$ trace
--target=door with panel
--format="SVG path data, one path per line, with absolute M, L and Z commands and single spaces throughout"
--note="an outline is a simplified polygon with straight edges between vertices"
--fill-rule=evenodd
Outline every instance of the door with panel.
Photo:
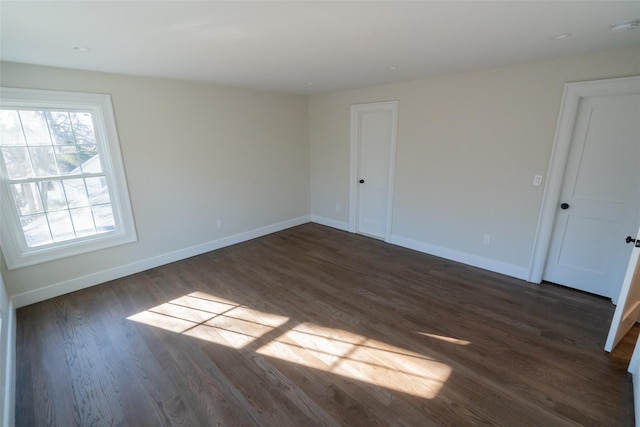
M 543 276 L 544 280 L 608 297 L 617 297 L 631 253 L 632 245 L 625 243 L 625 236 L 635 233 L 640 224 L 640 94 L 584 97 L 580 101 L 574 125 L 558 208 Z
M 640 315 L 640 231 L 639 229 L 634 239 L 630 236 L 630 243 L 633 243 L 632 253 L 630 259 L 622 285 L 618 301 L 610 327 L 609 332 L 605 346 L 605 350 L 609 352 L 620 342 L 625 335 L 638 320 Z M 637 349 L 634 353 L 631 366 L 636 365 L 636 372 L 637 370 L 638 357 L 640 354 Z
M 390 233 L 393 187 L 393 173 L 395 160 L 395 146 L 397 111 L 397 102 L 380 102 L 382 103 L 362 104 L 352 106 L 352 156 L 352 179 L 356 180 L 352 197 L 352 206 L 355 211 L 352 217 L 354 231 L 361 234 L 389 241 Z

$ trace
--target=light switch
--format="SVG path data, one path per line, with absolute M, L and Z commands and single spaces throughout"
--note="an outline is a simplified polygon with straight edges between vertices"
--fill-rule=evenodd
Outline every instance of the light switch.
M 540 186 L 542 182 L 542 175 L 534 175 L 533 184 L 535 186 Z

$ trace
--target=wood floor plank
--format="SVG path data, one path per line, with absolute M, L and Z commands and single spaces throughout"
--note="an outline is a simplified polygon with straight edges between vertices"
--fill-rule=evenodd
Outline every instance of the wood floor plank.
M 145 341 L 139 339 L 135 325 L 126 321 L 116 297 L 108 287 L 102 287 L 100 292 L 91 300 L 91 305 L 87 307 L 92 313 L 92 317 L 99 321 L 101 328 L 100 332 L 108 339 L 109 345 L 102 350 L 106 362 L 115 373 L 116 378 L 129 378 L 126 383 L 116 380 L 119 403 L 124 413 L 124 419 L 129 420 L 138 425 L 151 425 L 158 419 L 166 419 L 168 415 L 162 412 L 157 402 L 161 400 L 159 396 L 162 390 L 166 389 L 166 380 L 162 372 L 154 361 L 152 354 L 145 345 Z M 156 371 L 149 371 L 152 366 Z
M 493 425 L 512 426 L 633 425 L 632 385 L 626 369 L 640 326 L 636 326 L 611 355 L 602 351 L 614 306 L 602 298 L 547 283 L 537 285 L 313 224 L 308 224 L 133 275 L 17 310 L 17 352 L 16 426 L 122 425 L 127 426 L 359 426 Z

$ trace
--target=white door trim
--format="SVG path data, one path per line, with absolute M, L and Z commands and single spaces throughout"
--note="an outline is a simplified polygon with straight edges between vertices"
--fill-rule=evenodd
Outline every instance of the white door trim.
M 542 278 L 555 220 L 561 187 L 562 185 L 575 121 L 578 110 L 578 106 L 581 98 L 596 96 L 617 95 L 640 93 L 640 76 L 565 84 L 554 139 L 547 176 L 540 209 L 532 256 L 529 271 L 529 282 L 540 283 Z
M 359 132 L 358 119 L 358 115 L 363 112 L 370 112 L 387 111 L 392 113 L 392 123 L 391 121 L 392 133 L 389 154 L 389 166 L 387 202 L 387 211 L 384 241 L 390 244 L 392 220 L 395 167 L 395 162 L 397 138 L 397 133 L 398 101 L 387 101 L 362 104 L 355 104 L 351 106 L 350 160 L 349 231 L 353 233 L 357 232 L 357 179 L 359 154 L 358 149 Z

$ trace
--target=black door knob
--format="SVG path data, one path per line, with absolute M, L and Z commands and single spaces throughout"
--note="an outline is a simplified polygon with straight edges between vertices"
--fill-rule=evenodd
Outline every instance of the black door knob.
M 632 238 L 632 236 L 627 236 L 625 240 L 626 242 L 627 243 L 636 242 L 636 239 Z
M 364 179 L 360 179 L 359 182 L 360 184 L 361 182 L 361 184 L 365 182 Z
M 560 205 L 561 209 L 565 210 L 569 208 L 571 206 L 567 203 L 563 203 Z

